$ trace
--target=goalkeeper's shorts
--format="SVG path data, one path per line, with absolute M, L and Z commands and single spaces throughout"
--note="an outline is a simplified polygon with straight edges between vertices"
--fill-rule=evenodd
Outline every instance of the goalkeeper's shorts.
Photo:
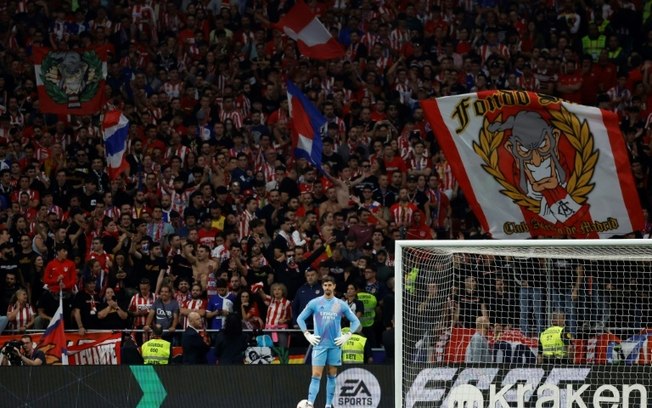
M 319 347 L 317 348 L 313 348 L 312 353 L 312 366 L 342 366 L 341 353 L 341 349 L 338 347 Z

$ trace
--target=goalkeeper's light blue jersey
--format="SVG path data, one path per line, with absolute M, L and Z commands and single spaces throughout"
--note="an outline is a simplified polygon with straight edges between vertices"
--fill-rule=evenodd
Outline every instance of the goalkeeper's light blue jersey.
M 350 328 L 352 333 L 356 332 L 360 326 L 359 320 L 349 307 L 345 301 L 334 297 L 330 299 L 321 296 L 310 301 L 297 318 L 297 322 L 303 333 L 308 329 L 305 322 L 312 314 L 314 326 L 314 334 L 321 337 L 321 342 L 314 348 L 324 348 L 337 347 L 334 342 L 335 338 L 341 336 L 341 319 L 344 315 L 351 323 Z

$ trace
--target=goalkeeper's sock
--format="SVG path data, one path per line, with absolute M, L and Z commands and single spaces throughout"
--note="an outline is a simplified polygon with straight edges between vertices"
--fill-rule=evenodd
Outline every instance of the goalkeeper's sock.
M 327 375 L 326 394 L 326 407 L 331 407 L 335 392 L 336 384 L 336 376 Z
M 312 405 L 316 399 L 319 392 L 321 378 L 319 377 L 313 376 L 312 375 L 311 380 L 309 387 L 308 401 L 309 401 Z

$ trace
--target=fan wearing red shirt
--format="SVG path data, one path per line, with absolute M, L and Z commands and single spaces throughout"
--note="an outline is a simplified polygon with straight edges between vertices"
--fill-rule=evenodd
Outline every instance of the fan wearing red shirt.
M 102 241 L 98 236 L 92 240 L 92 245 L 91 249 L 86 258 L 86 262 L 92 259 L 96 259 L 100 263 L 102 270 L 107 274 L 112 264 L 111 256 L 104 250 L 104 245 Z
M 430 207 L 431 227 L 440 232 L 446 231 L 449 227 L 448 222 L 451 212 L 450 201 L 440 188 L 440 180 L 436 174 L 430 176 L 428 180 L 428 188 L 425 190 L 428 197 L 428 204 Z
M 587 54 L 582 57 L 581 72 L 583 79 L 581 92 L 582 94 L 582 104 L 593 106 L 597 104 L 597 95 L 599 94 L 600 86 L 599 77 L 596 71 L 593 67 L 593 61 L 590 55 Z
M 578 103 L 578 104 L 582 102 L 582 90 L 583 78 L 582 73 L 578 70 L 575 62 L 571 60 L 567 60 L 565 67 L 565 73 L 559 75 L 557 86 L 557 90 L 560 97 L 571 102 Z
M 18 186 L 15 191 L 11 194 L 11 198 L 12 202 L 18 202 L 19 198 L 22 193 L 26 193 L 28 195 L 29 199 L 28 203 L 30 208 L 34 208 L 37 207 L 40 201 L 40 195 L 38 191 L 34 189 L 30 188 L 30 180 L 28 176 L 24 175 L 19 178 Z
M 397 227 L 408 229 L 413 223 L 415 214 L 419 211 L 416 205 L 409 201 L 408 190 L 402 187 L 399 191 L 399 199 L 397 203 L 393 204 L 390 208 L 390 221 L 395 223 Z
M 194 35 L 196 24 L 195 18 L 193 15 L 189 15 L 186 19 L 185 24 L 185 29 L 181 30 L 178 34 L 178 42 L 181 47 L 185 46 L 187 44 L 194 44 L 194 39 L 195 39 Z
M 400 156 L 396 155 L 391 145 L 387 144 L 384 148 L 384 163 L 388 178 L 392 177 L 393 173 L 398 172 L 402 174 L 402 185 L 405 185 L 406 180 L 406 176 L 408 168 L 404 160 Z
M 71 293 L 77 281 L 77 269 L 75 263 L 67 258 L 68 256 L 68 251 L 66 247 L 61 246 L 57 248 L 56 254 L 56 258 L 49 262 L 46 267 L 44 272 L 43 281 L 52 293 L 58 292 L 60 288 L 67 293 Z
M 435 239 L 436 237 L 433 230 L 425 222 L 425 215 L 420 211 L 415 211 L 412 224 L 407 231 L 406 239 L 418 240 Z
M 206 245 L 212 249 L 217 245 L 215 245 L 216 239 L 220 232 L 218 229 L 212 227 L 212 219 L 210 215 L 204 214 L 201 217 L 201 226 L 198 231 L 198 237 L 200 245 Z
M 610 62 L 608 52 L 607 50 L 602 50 L 599 56 L 596 65 L 595 63 L 592 69 L 595 71 L 600 89 L 600 92 L 605 92 L 609 89 L 616 85 L 617 81 L 617 73 L 618 69 L 616 65 Z

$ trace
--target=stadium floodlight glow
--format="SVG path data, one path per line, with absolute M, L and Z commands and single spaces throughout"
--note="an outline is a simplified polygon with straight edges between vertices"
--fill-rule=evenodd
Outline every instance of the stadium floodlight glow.
M 526 240 L 396 241 L 395 248 L 395 406 L 406 408 L 442 407 L 603 406 L 613 403 L 622 407 L 647 406 L 648 393 L 652 392 L 652 347 L 648 352 L 647 339 L 652 333 L 652 310 L 648 293 L 652 286 L 652 241 L 639 239 L 603 240 L 545 240 Z M 567 360 L 541 361 L 538 355 L 538 340 L 541 332 L 552 325 L 552 316 L 565 316 L 564 329 L 582 341 L 574 342 L 576 354 L 568 352 Z M 466 362 L 465 351 L 473 334 L 478 314 L 488 317 L 491 329 L 491 357 L 483 362 Z M 505 298 L 514 300 L 513 309 Z

